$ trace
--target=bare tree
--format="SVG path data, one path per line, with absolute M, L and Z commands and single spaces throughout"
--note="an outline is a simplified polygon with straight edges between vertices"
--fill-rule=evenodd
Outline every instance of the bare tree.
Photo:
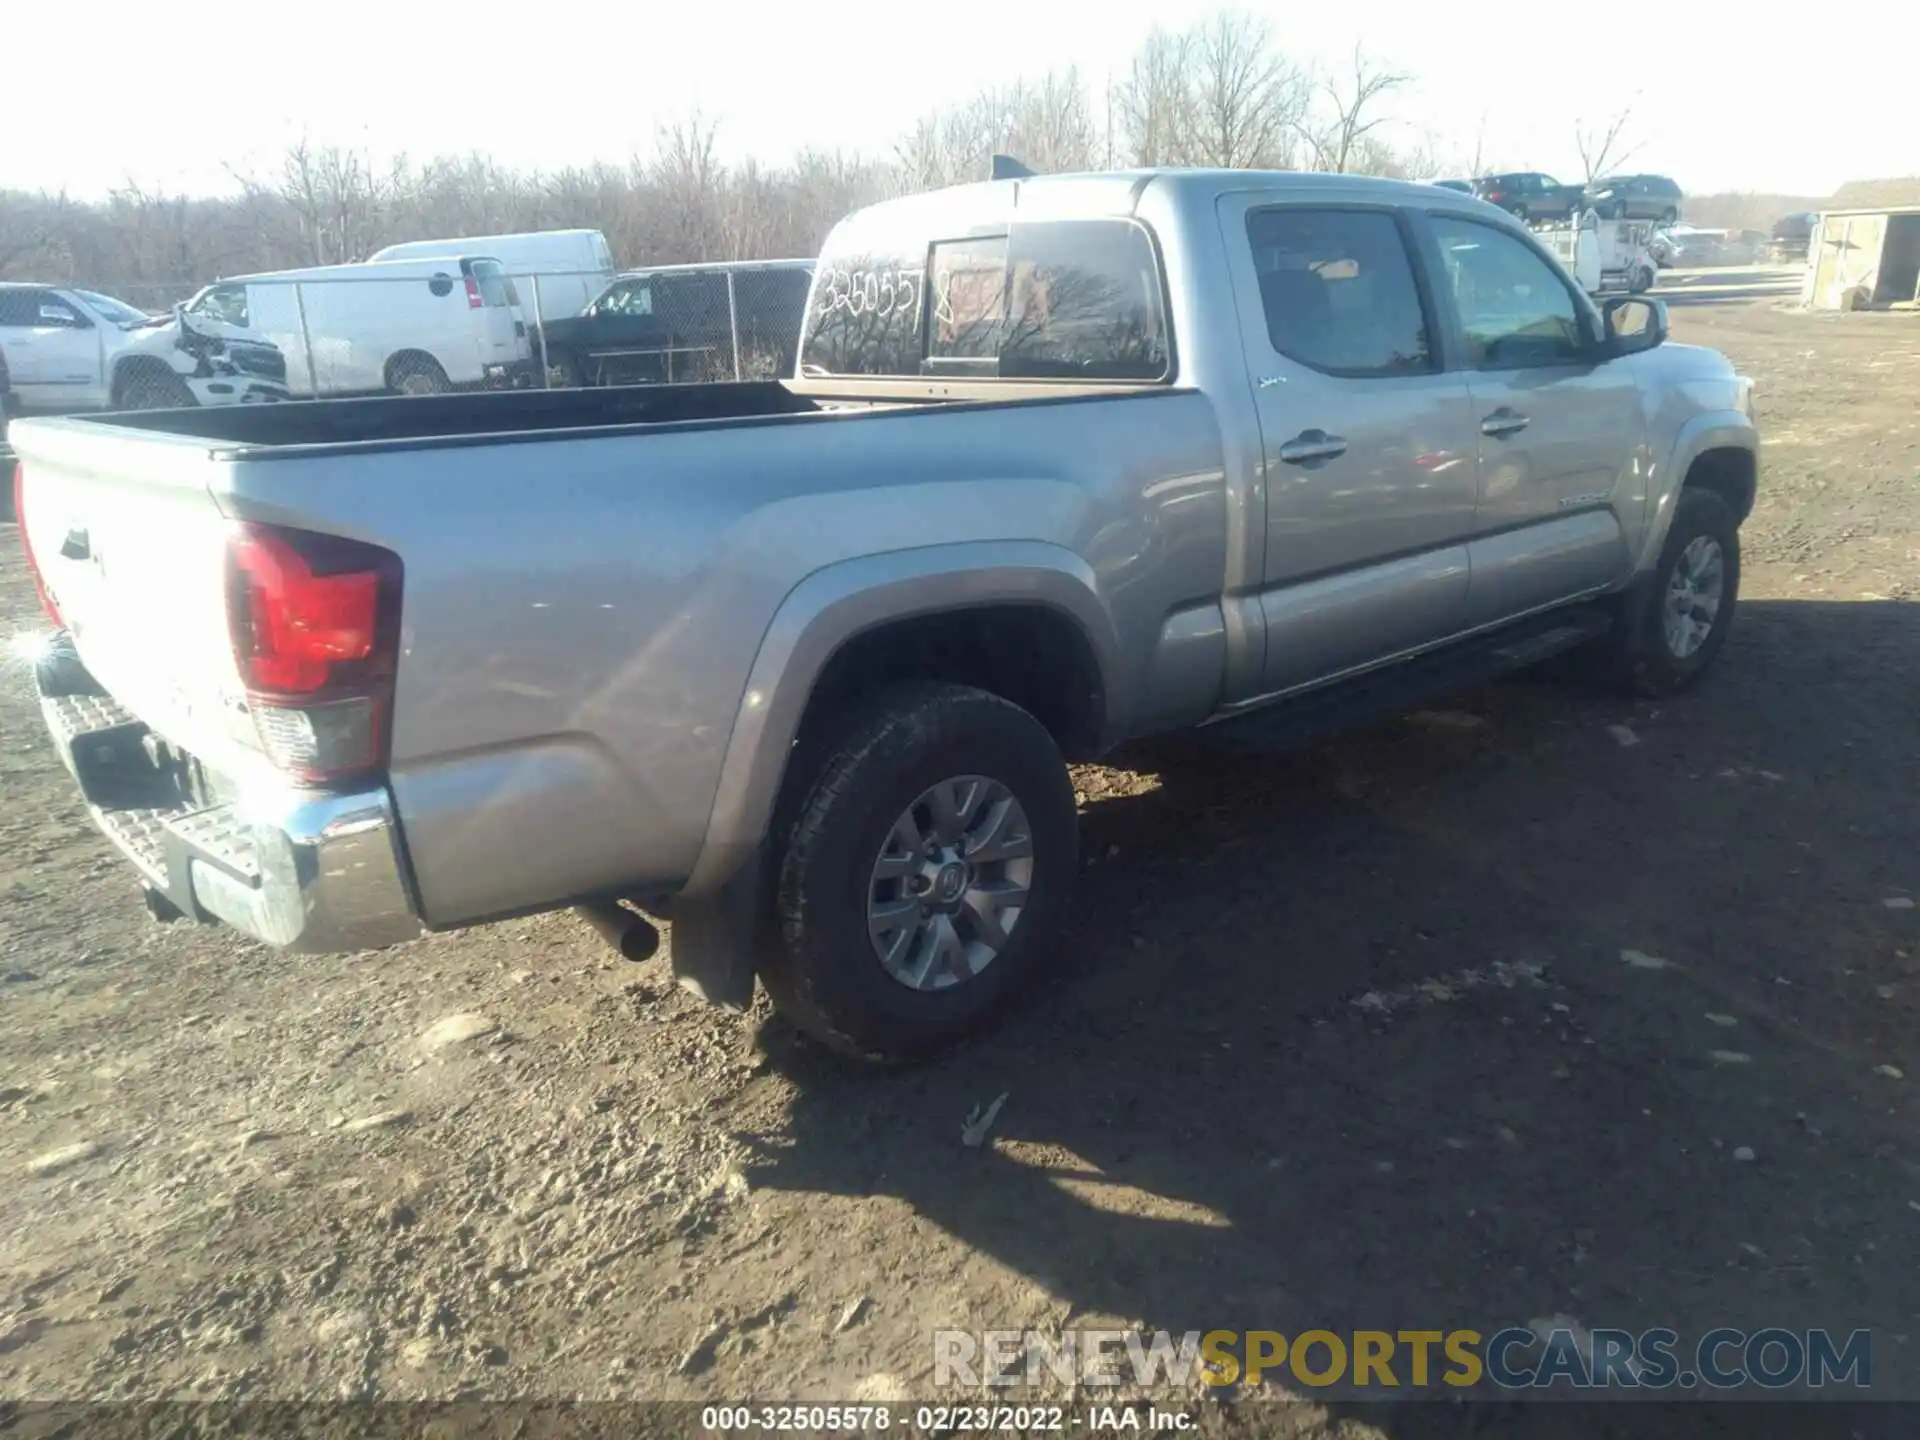
M 602 230 L 620 260 L 628 265 L 813 255 L 838 218 L 879 198 L 986 176 L 990 155 L 1010 152 L 1042 171 L 1080 170 L 1114 159 L 1150 165 L 1289 166 L 1304 145 L 1318 163 L 1401 175 L 1435 170 L 1432 148 L 1398 153 L 1378 135 L 1380 99 L 1405 79 L 1356 59 L 1352 85 L 1314 85 L 1277 47 L 1269 23 L 1245 12 L 1225 9 L 1182 31 L 1155 31 L 1107 86 L 1102 115 L 1082 76 L 1071 68 L 990 90 L 920 118 L 885 160 L 811 151 L 782 166 L 723 161 L 714 123 L 696 114 L 662 128 L 644 155 L 547 173 L 515 171 L 479 154 L 376 158 L 361 150 L 300 141 L 262 176 L 234 172 L 237 194 L 204 198 L 173 197 L 131 182 L 104 201 L 84 204 L 63 195 L 0 191 L 0 275 L 92 286 L 157 308 L 223 276 L 357 260 L 394 241 L 577 226 Z
M 1193 45 L 1191 33 L 1176 34 L 1155 28 L 1136 53 L 1126 75 L 1114 86 L 1111 104 L 1124 153 L 1132 165 L 1155 166 L 1183 163 L 1192 152 L 1195 115 L 1192 63 Z
M 1235 168 L 1285 168 L 1292 159 L 1291 134 L 1305 112 L 1309 89 L 1304 76 L 1273 47 L 1270 22 L 1243 11 L 1224 10 L 1202 21 L 1189 35 L 1188 53 L 1195 80 L 1190 159 L 1198 163 Z
M 985 178 L 992 154 L 1012 154 L 1041 171 L 1066 171 L 1093 168 L 1101 149 L 1085 87 L 1074 68 L 1061 72 L 1050 72 L 1037 82 L 984 90 L 964 104 L 923 116 L 895 149 L 906 189 L 928 189 Z
M 1302 134 L 1313 153 L 1316 169 L 1340 173 L 1350 172 L 1358 160 L 1378 163 L 1380 157 L 1389 152 L 1370 136 L 1389 117 L 1377 112 L 1377 102 L 1409 83 L 1411 75 L 1376 67 L 1357 44 L 1352 56 L 1350 76 L 1328 77 L 1319 86 L 1320 115 L 1317 121 L 1302 128 Z
M 1640 148 L 1639 142 L 1629 143 L 1623 138 L 1631 120 L 1633 107 L 1630 103 L 1603 125 L 1590 127 L 1583 121 L 1575 121 L 1575 145 L 1585 170 L 1585 181 L 1590 182 L 1625 164 Z

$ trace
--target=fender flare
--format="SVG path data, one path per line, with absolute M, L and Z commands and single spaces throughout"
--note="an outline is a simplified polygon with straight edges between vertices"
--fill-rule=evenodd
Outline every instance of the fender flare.
M 1740 449 L 1753 454 L 1758 465 L 1759 435 L 1750 417 L 1737 410 L 1714 410 L 1695 415 L 1681 427 L 1664 465 L 1654 471 L 1657 502 L 1644 527 L 1635 573 L 1645 573 L 1656 565 L 1667 536 L 1687 474 L 1700 455 L 1714 449 Z
M 1005 603 L 1049 605 L 1077 625 L 1098 666 L 1108 734 L 1115 733 L 1114 703 L 1119 644 L 1090 567 L 1070 550 L 1042 542 L 984 541 L 920 547 L 839 562 L 814 572 L 789 591 L 764 633 L 737 709 L 702 848 L 685 885 L 665 909 L 672 926 L 671 967 L 678 982 L 711 1003 L 741 1011 L 751 1002 L 758 951 L 770 938 L 767 896 L 773 878 L 767 834 L 801 719 L 833 654 L 861 633 L 900 619 Z
M 1126 717 L 1118 712 L 1116 678 L 1121 668 L 1119 639 L 1090 565 L 1070 550 L 1052 543 L 995 541 L 941 544 L 846 560 L 815 571 L 790 591 L 768 625 L 747 677 L 720 772 L 703 846 L 683 893 L 697 895 L 717 890 L 756 846 L 770 824 L 793 742 L 820 675 L 838 649 L 865 631 L 917 616 L 1004 604 L 1045 605 L 1073 623 L 1087 644 L 1097 670 L 1107 734 L 1119 733 Z

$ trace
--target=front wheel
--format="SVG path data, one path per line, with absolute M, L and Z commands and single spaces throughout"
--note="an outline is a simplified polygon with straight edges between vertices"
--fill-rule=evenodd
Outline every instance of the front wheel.
M 1728 637 L 1737 604 L 1740 573 L 1738 524 L 1732 509 L 1720 495 L 1706 489 L 1684 488 L 1661 555 L 1635 620 L 1630 610 L 1627 627 L 1612 643 L 1613 678 L 1624 688 L 1645 696 L 1672 695 L 1692 687 L 1712 664 Z
M 982 1025 L 1044 959 L 1067 903 L 1077 865 L 1077 814 L 1071 779 L 1053 737 L 1031 714 L 986 691 L 949 684 L 916 684 L 878 693 L 836 724 L 836 748 L 814 777 L 782 856 L 778 896 L 779 932 L 760 959 L 760 975 L 777 1008 L 799 1027 L 835 1050 L 858 1058 L 900 1059 L 937 1049 Z
M 178 375 L 154 365 L 144 365 L 125 377 L 119 392 L 119 405 L 126 410 L 144 410 L 189 408 L 196 405 L 196 400 L 191 390 Z

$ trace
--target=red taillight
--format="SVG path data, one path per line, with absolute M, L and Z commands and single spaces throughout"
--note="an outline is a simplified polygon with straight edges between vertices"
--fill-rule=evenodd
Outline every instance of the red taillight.
M 1504 198 L 1504 192 L 1500 190 L 1493 190 L 1488 192 L 1485 198 L 1491 202 L 1497 202 Z
M 56 627 L 64 628 L 64 621 L 56 603 L 47 589 L 33 550 L 25 511 L 25 480 L 24 465 L 16 462 L 13 479 L 14 515 L 28 570 L 45 613 Z
M 276 764 L 302 779 L 325 782 L 379 768 L 384 764 L 393 680 L 397 659 L 401 566 L 393 553 L 359 542 L 272 526 L 243 523 L 228 541 L 228 618 L 235 659 L 263 747 Z
M 470 275 L 465 278 L 465 287 L 468 305 L 470 309 L 479 309 L 484 307 L 484 301 L 478 281 Z

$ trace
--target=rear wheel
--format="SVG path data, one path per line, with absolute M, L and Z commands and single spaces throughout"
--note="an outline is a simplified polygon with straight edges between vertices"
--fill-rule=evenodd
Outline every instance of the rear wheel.
M 397 356 L 389 362 L 387 369 L 388 388 L 397 394 L 419 396 L 449 393 L 453 388 L 442 366 L 431 355 L 409 352 Z
M 1077 863 L 1077 808 L 1065 763 L 1049 732 L 1027 712 L 988 692 L 950 684 L 917 684 L 878 693 L 836 725 L 838 744 L 810 784 L 782 858 L 778 896 L 779 932 L 760 961 L 760 975 L 778 1009 L 801 1028 L 840 1053 L 871 1059 L 899 1059 L 937 1049 L 981 1025 L 1043 959 L 1067 902 Z
M 1664 225 L 1671 225 L 1677 222 L 1678 218 L 1677 208 L 1669 207 L 1661 214 L 1661 223 Z
M 1629 293 L 1639 295 L 1653 288 L 1656 278 L 1654 271 L 1646 266 L 1637 266 L 1632 273 L 1629 282 Z

